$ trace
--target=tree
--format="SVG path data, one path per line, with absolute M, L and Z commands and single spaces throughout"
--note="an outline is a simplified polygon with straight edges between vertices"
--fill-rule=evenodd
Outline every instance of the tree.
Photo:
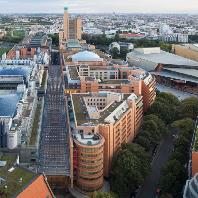
M 117 198 L 119 197 L 115 194 L 111 192 L 95 192 L 91 194 L 90 198 Z
M 156 100 L 151 107 L 148 112 L 148 114 L 152 114 L 156 115 L 167 124 L 168 124 L 176 120 L 177 116 L 177 108 L 180 104 L 180 102 L 177 97 L 176 98 L 173 94 L 167 93 L 163 93 L 163 92 L 158 94 Z
M 117 58 L 119 54 L 120 53 L 118 48 L 117 47 L 113 47 L 111 50 L 111 53 L 113 58 Z
M 188 98 L 182 101 L 180 107 L 179 105 L 178 111 L 180 118 L 183 118 L 188 117 L 194 119 L 192 120 L 196 120 L 196 119 L 198 115 L 198 98 L 194 97 L 189 97 L 191 98 Z
M 174 198 L 180 198 L 183 186 L 187 178 L 187 176 L 186 171 L 184 167 L 179 161 L 175 160 L 170 160 L 167 164 L 165 168 L 162 170 L 162 174 L 163 174 L 160 181 L 160 186 L 162 190 L 163 193 L 167 193 L 171 194 Z
M 123 144 L 121 148 L 114 156 L 112 162 L 112 168 L 110 180 L 110 183 L 112 191 L 119 195 L 119 197 L 127 197 L 131 194 L 130 193 L 135 191 L 144 181 L 145 177 L 148 175 L 150 168 L 149 158 L 147 154 L 142 147 L 136 144 Z

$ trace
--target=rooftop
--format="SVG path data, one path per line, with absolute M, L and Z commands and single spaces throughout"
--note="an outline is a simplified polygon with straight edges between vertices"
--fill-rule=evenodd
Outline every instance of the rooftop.
M 129 53 L 128 53 L 127 57 L 130 58 L 131 56 L 133 62 L 133 58 L 132 57 L 135 57 L 139 59 L 138 61 L 141 61 L 141 66 L 148 71 L 153 70 L 157 67 L 158 64 L 179 66 L 182 67 L 182 66 L 193 67 L 198 68 L 198 62 L 182 57 L 177 55 L 160 50 L 159 52 L 156 50 L 152 50 L 152 48 L 147 48 L 149 49 L 144 48 L 142 49 L 138 48 L 133 51 Z M 144 61 L 148 62 L 147 63 L 147 65 L 145 65 Z M 150 50 L 150 54 L 149 52 Z
M 0 93 L 0 116 L 8 116 L 13 117 L 16 110 L 17 105 L 19 101 L 21 98 L 21 94 L 13 94 L 1 95 Z
M 79 52 L 73 55 L 72 57 L 72 61 L 75 62 L 82 62 L 97 61 L 103 61 L 103 59 L 98 56 L 98 55 L 90 51 L 81 51 L 83 52 Z
M 106 108 L 100 112 L 100 118 L 98 119 L 91 119 L 89 116 L 84 99 L 84 97 L 88 96 L 92 96 L 91 93 L 87 93 L 89 94 L 72 94 L 73 108 L 74 108 L 77 124 L 78 125 L 87 125 L 91 124 L 96 125 L 100 123 L 105 123 L 105 118 L 106 118 L 127 99 L 130 95 L 131 94 L 125 94 L 121 95 L 124 97 L 118 102 L 114 101 L 113 103 L 108 106 L 106 106 Z
M 4 76 L 3 75 L 7 76 L 11 75 L 9 76 L 24 76 L 24 77 L 29 75 L 31 73 L 32 69 L 32 67 L 30 66 L 21 66 L 16 65 L 12 66 L 1 66 L 0 69 L 0 75 Z
M 67 47 L 70 48 L 82 48 L 82 47 L 79 42 L 78 40 L 73 39 L 69 39 L 67 42 Z
M 101 141 L 101 136 L 98 134 L 78 134 L 80 133 L 74 135 L 74 139 L 78 141 L 80 144 L 90 146 L 99 144 Z
M 113 79 L 111 80 L 109 80 L 101 81 L 100 84 L 114 84 L 112 85 L 117 84 L 128 84 L 131 82 L 129 80 L 125 79 L 114 79 L 116 80 Z
M 0 159 L 7 162 L 6 166 L 2 167 L 0 167 L 0 176 L 6 181 L 0 187 L 0 192 L 1 190 L 4 194 L 3 197 L 14 197 L 35 178 L 37 175 L 25 169 L 14 165 L 16 158 L 13 156 L 7 155 L 3 155 Z M 7 188 L 4 187 L 7 186 Z
M 70 66 L 72 67 L 68 67 L 69 73 L 71 79 L 79 79 L 78 70 L 77 72 L 77 67 Z

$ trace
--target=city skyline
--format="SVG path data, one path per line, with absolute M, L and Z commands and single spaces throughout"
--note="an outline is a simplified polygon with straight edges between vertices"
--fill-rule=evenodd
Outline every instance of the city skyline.
M 126 0 L 124 1 L 112 0 L 105 1 L 103 0 L 99 3 L 95 0 L 68 0 L 67 2 L 69 9 L 71 13 L 110 13 L 114 12 L 119 13 L 193 13 L 198 14 L 198 4 L 196 0 L 191 0 L 187 1 L 181 0 L 169 0 L 165 1 L 159 0 L 149 0 L 151 1 L 143 0 L 136 1 Z M 0 8 L 0 13 L 40 13 L 38 12 L 47 13 L 61 13 L 64 5 L 66 1 L 62 0 L 48 0 L 47 3 L 43 0 L 28 1 L 24 0 L 9 0 L 11 1 L 4 0 L 0 0 L 1 7 Z

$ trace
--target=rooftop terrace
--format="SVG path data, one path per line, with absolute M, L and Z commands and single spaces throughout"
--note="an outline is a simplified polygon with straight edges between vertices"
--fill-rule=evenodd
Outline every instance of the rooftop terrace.
M 78 141 L 80 144 L 90 146 L 99 144 L 101 141 L 101 136 L 98 134 L 89 134 L 91 135 L 87 134 L 81 134 L 77 133 L 79 134 L 75 134 L 74 139 Z
M 6 166 L 2 167 L 0 167 L 0 177 L 4 179 L 6 181 L 1 185 L 0 186 L 0 193 L 1 191 L 0 197 L 3 198 L 7 198 L 14 197 L 28 185 L 37 175 L 27 170 L 17 166 L 14 166 L 14 164 L 16 159 L 14 156 L 6 155 L 2 155 L 4 156 L 0 157 L 0 160 L 4 161 L 8 161 L 7 162 Z
M 90 119 L 88 113 L 83 97 L 90 96 L 90 94 L 73 94 L 72 97 L 73 103 L 77 124 L 78 125 L 86 125 L 91 124 L 96 125 L 100 123 L 105 123 L 104 119 L 108 116 L 120 105 L 131 95 L 129 94 L 123 94 L 123 98 L 120 102 L 116 102 L 116 101 L 113 103 L 107 108 L 104 111 L 100 112 L 100 118 L 98 119 Z

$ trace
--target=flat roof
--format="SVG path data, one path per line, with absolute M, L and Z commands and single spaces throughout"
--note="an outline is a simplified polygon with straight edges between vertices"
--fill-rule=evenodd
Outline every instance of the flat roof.
M 6 94 L 4 95 L 0 94 L 0 116 L 8 116 L 13 117 L 16 110 L 17 105 L 22 96 L 20 95 L 22 94 Z
M 126 79 L 114 79 L 116 80 L 112 79 L 113 80 L 109 79 L 111 80 L 103 80 L 100 82 L 98 83 L 103 84 L 114 84 L 112 85 L 117 84 L 130 84 L 130 81 Z
M 190 81 L 188 82 L 198 83 L 198 79 L 197 79 L 190 77 L 182 75 L 183 74 L 172 73 L 168 71 L 165 71 L 165 70 L 161 72 L 152 72 L 152 74 L 164 77 L 172 78 L 177 80 Z
M 19 193 L 33 180 L 38 176 L 38 175 L 23 168 L 16 166 L 14 166 L 15 160 L 16 162 L 16 157 L 8 155 L 4 155 L 0 157 L 0 160 L 2 160 L 7 162 L 5 166 L 0 168 L 0 176 L 6 181 L 0 187 L 0 188 L 3 192 L 6 191 L 7 196 L 5 197 L 14 197 Z M 12 167 L 12 171 L 7 171 L 11 169 Z M 5 190 L 5 186 L 7 186 L 7 187 Z
M 74 135 L 74 139 L 78 141 L 80 144 L 90 146 L 96 145 L 100 143 L 101 141 L 101 136 L 98 134 L 80 134 L 78 133 Z
M 0 66 L 0 75 L 11 76 L 24 76 L 24 77 L 29 75 L 31 73 L 32 69 L 32 67 L 30 66 L 24 65 L 26 66 L 13 65 L 11 66 Z
M 95 125 L 101 123 L 105 123 L 105 118 L 107 117 L 119 106 L 131 95 L 129 94 L 123 94 L 123 98 L 120 102 L 116 102 L 116 101 L 109 106 L 108 108 L 101 112 L 100 113 L 100 118 L 98 119 L 90 119 L 88 114 L 86 106 L 84 101 L 84 97 L 91 96 L 93 96 L 92 95 L 88 93 L 86 94 L 73 94 L 71 95 L 72 97 L 74 107 L 72 108 L 74 109 L 77 123 L 77 125 L 88 125 L 92 124 Z M 140 98 L 139 96 L 138 99 Z
M 131 57 L 136 57 L 141 60 L 139 61 L 145 60 L 143 61 L 148 61 L 148 66 L 146 67 L 150 66 L 151 71 L 152 70 L 156 68 L 157 64 L 169 65 L 182 66 L 186 66 L 198 68 L 198 62 L 182 57 L 171 53 L 166 52 L 162 50 L 161 49 L 160 53 L 151 53 L 145 54 L 141 52 L 135 50 L 129 53 L 128 52 L 128 57 L 133 56 Z M 149 63 L 150 61 L 150 65 Z
M 77 67 L 69 66 L 68 65 L 68 69 L 70 77 L 70 78 L 74 80 L 75 78 L 75 80 L 80 79 L 78 74 Z
M 165 69 L 171 71 L 186 75 L 191 76 L 197 78 L 198 78 L 198 67 L 196 71 L 196 69 L 192 69 L 178 68 L 167 68 Z

